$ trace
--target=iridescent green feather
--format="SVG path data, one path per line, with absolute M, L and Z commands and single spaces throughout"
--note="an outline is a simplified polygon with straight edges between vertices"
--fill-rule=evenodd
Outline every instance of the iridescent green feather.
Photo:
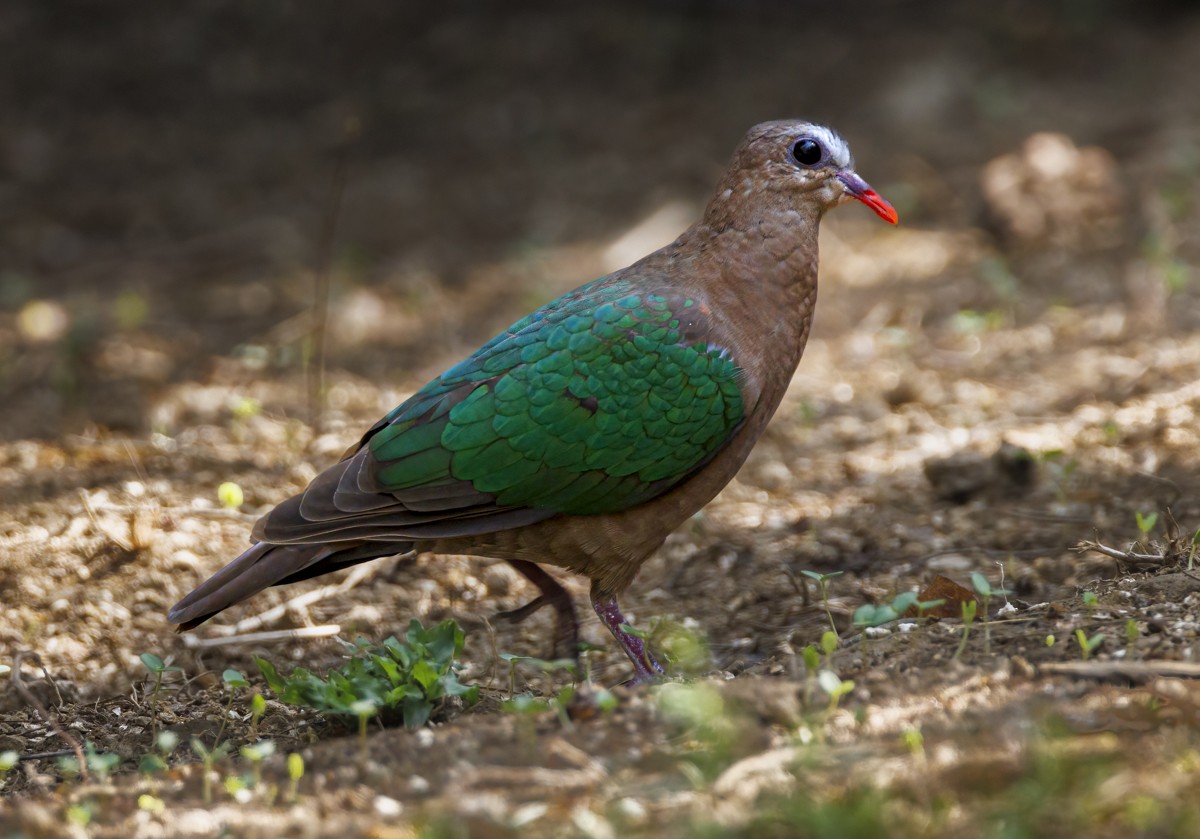
M 728 352 L 701 341 L 688 342 L 680 332 L 681 319 L 696 317 L 693 301 L 632 292 L 630 283 L 598 281 L 552 303 L 524 319 L 422 389 L 388 416 L 388 424 L 369 440 L 378 467 L 375 478 L 386 492 L 450 480 L 469 481 L 477 491 L 492 494 L 500 507 L 531 507 L 569 514 L 595 514 L 622 510 L 653 498 L 695 471 L 718 451 L 742 421 L 744 408 L 738 382 L 739 370 Z

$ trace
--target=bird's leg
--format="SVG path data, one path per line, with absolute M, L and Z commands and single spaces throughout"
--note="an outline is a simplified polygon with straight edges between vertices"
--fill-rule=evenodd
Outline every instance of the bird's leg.
M 641 683 L 655 681 L 666 673 L 649 652 L 643 639 L 626 631 L 624 627 L 628 625 L 614 595 L 597 593 L 593 588 L 592 597 L 592 605 L 600 619 L 613 635 L 632 662 L 635 672 L 634 683 Z
M 538 588 L 541 594 L 525 605 L 516 609 L 500 613 L 497 617 L 516 623 L 521 622 L 545 606 L 552 605 L 556 612 L 556 634 L 554 652 L 555 656 L 562 650 L 578 664 L 579 650 L 579 623 L 577 614 L 569 593 L 548 573 L 535 563 L 522 560 L 507 560 L 512 567 Z

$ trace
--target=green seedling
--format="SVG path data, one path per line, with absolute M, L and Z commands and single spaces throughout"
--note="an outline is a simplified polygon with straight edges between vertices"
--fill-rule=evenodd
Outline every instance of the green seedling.
M 147 793 L 142 793 L 137 800 L 138 809 L 146 811 L 155 815 L 161 815 L 165 812 L 166 806 L 164 801 L 154 795 Z
M 82 828 L 87 828 L 91 822 L 93 815 L 93 807 L 91 802 L 84 802 L 71 804 L 67 807 L 66 816 L 69 822 Z
M 1097 607 L 1099 602 L 1096 593 L 1089 591 L 1084 591 L 1081 596 L 1085 607 L 1092 611 Z
M 331 671 L 323 678 L 299 667 L 284 678 L 267 659 L 254 659 L 268 684 L 284 703 L 312 708 L 321 712 L 361 718 L 362 701 L 371 702 L 376 712 L 399 711 L 406 728 L 416 728 L 425 724 L 438 704 L 451 697 L 458 697 L 468 706 L 478 700 L 478 687 L 462 685 L 458 680 L 456 658 L 462 652 L 465 636 L 457 623 L 448 620 L 427 630 L 415 618 L 410 624 L 403 643 L 392 636 L 378 647 L 360 638 L 353 644 L 346 644 L 350 657 L 342 667 Z
M 365 763 L 369 756 L 367 733 L 368 722 L 378 711 L 377 705 L 371 699 L 362 699 L 351 703 L 349 710 L 357 717 L 360 746 L 360 758 Z
M 812 693 L 822 656 L 815 645 L 809 644 L 802 649 L 802 657 L 805 669 L 805 679 L 803 693 L 803 704 L 805 708 L 811 707 Z M 829 632 L 825 633 L 833 635 Z
M 958 660 L 965 648 L 968 641 L 970 631 L 976 616 L 978 603 L 974 600 L 961 603 L 963 626 L 962 636 L 959 644 L 953 657 L 954 660 Z
M 234 482 L 227 481 L 220 484 L 217 491 L 218 499 L 222 507 L 231 510 L 238 510 L 244 503 L 244 493 L 240 485 Z
M 1140 637 L 1140 631 L 1136 620 L 1132 617 L 1126 619 L 1125 626 L 1125 632 L 1128 654 L 1132 656 L 1136 642 Z
M 182 668 L 175 666 L 167 666 L 162 659 L 151 653 L 143 653 L 139 657 L 143 665 L 155 676 L 155 683 L 151 698 L 152 714 L 152 736 L 157 736 L 158 726 L 157 699 L 161 689 L 164 675 L 170 672 L 182 672 Z
M 138 771 L 149 778 L 166 770 L 170 756 L 178 744 L 178 735 L 171 731 L 161 731 L 155 739 L 155 747 L 158 753 L 152 752 L 143 755 L 139 762 Z
M 1105 637 L 1103 633 L 1098 633 L 1089 638 L 1082 629 L 1075 630 L 1075 637 L 1080 647 L 1082 659 L 1086 662 L 1094 650 L 1102 644 Z
M 250 700 L 251 726 L 250 735 L 252 739 L 257 739 L 259 723 L 265 713 L 267 706 L 265 698 L 260 694 L 255 692 Z
M 578 676 L 576 665 L 572 659 L 563 659 L 547 660 L 539 658 L 509 653 L 500 653 L 499 658 L 509 664 L 509 679 L 510 683 L 509 696 L 510 700 L 515 694 L 515 681 L 518 664 L 526 664 L 545 673 L 550 673 L 559 670 L 565 670 L 574 677 Z
M 288 753 L 286 764 L 289 778 L 288 799 L 289 803 L 294 803 L 298 800 L 299 794 L 299 784 L 304 774 L 305 766 L 303 758 L 299 753 Z
M 223 682 L 229 694 L 228 700 L 222 715 L 222 721 L 214 741 L 220 742 L 231 712 L 236 693 L 239 688 L 249 688 L 249 683 L 239 671 L 232 669 L 226 669 L 222 675 Z
M 574 727 L 569 715 L 569 709 L 576 692 L 574 685 L 566 685 L 554 697 L 547 699 L 528 693 L 517 695 L 502 703 L 501 707 L 503 711 L 525 717 L 532 717 L 544 712 L 553 711 L 557 716 L 561 725 L 568 729 Z M 606 699 L 606 703 L 615 701 L 615 697 L 610 694 L 611 700 Z
M 1158 519 L 1158 512 L 1152 512 L 1145 515 L 1139 511 L 1135 511 L 1135 516 L 1136 522 L 1140 535 L 1140 542 L 1145 545 L 1148 545 L 1148 540 L 1150 535 L 1157 523 Z
M 99 782 L 103 783 L 107 781 L 112 771 L 119 765 L 121 758 L 116 754 L 97 752 L 93 743 L 87 741 L 84 752 L 86 765 L 89 771 Z
M 240 748 L 240 755 L 251 763 L 253 779 L 253 785 L 256 789 L 261 783 L 262 777 L 261 771 L 262 763 L 275 752 L 275 743 L 270 740 L 264 740 Z
M 838 651 L 838 633 L 831 629 L 821 632 L 821 650 L 826 656 L 826 665 L 831 671 L 833 668 L 833 654 Z
M 1045 637 L 1045 644 L 1048 648 L 1052 648 L 1056 642 L 1056 637 L 1052 634 L 1047 634 Z
M 19 754 L 15 751 L 10 750 L 8 751 L 0 752 L 0 786 L 2 786 L 8 772 L 12 770 L 19 762 Z
M 836 711 L 841 697 L 847 694 L 854 689 L 855 683 L 851 680 L 842 680 L 837 674 L 830 670 L 822 670 L 818 675 L 819 686 L 831 697 L 827 712 L 831 714 Z
M 992 588 L 985 576 L 978 572 L 973 572 L 971 576 L 973 587 L 982 600 L 983 610 L 983 619 L 985 635 L 985 652 L 990 653 L 990 599 L 994 596 L 1002 596 L 1008 593 L 1004 588 Z
M 230 747 L 228 743 L 221 743 L 210 750 L 197 738 L 192 738 L 190 744 L 193 751 L 203 764 L 202 781 L 202 792 L 204 804 L 212 804 L 212 794 L 211 781 L 215 764 L 226 757 L 229 753 Z
M 814 580 L 818 583 L 820 590 L 822 603 L 830 625 L 831 631 L 837 636 L 837 628 L 832 616 L 828 598 L 828 581 L 833 578 L 839 576 L 845 572 L 837 571 L 824 574 L 808 570 L 802 570 L 801 573 L 807 577 Z

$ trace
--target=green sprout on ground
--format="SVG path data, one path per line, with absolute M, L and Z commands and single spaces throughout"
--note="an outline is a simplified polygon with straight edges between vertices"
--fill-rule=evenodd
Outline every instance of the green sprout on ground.
M 253 788 L 261 786 L 262 776 L 262 763 L 275 752 L 275 743 L 270 740 L 263 740 L 256 743 L 241 747 L 240 752 L 241 756 L 250 762 L 252 770 Z
M 574 685 L 566 685 L 557 694 L 549 699 L 538 697 L 530 693 L 525 693 L 514 696 L 502 703 L 501 709 L 507 713 L 514 714 L 522 718 L 529 719 L 547 711 L 553 711 L 563 728 L 573 728 L 569 713 L 570 706 L 575 696 L 576 690 Z M 611 697 L 611 701 L 615 703 L 615 696 L 605 691 L 606 697 Z M 527 734 L 533 734 L 529 730 Z
M 175 666 L 167 666 L 161 658 L 151 653 L 143 653 L 139 657 L 144 666 L 155 676 L 154 688 L 151 696 L 152 720 L 152 736 L 157 736 L 158 726 L 158 708 L 157 704 L 158 696 L 162 686 L 164 674 L 171 672 L 182 672 L 182 668 Z
M 237 483 L 230 481 L 226 481 L 219 485 L 217 492 L 219 502 L 223 508 L 231 510 L 238 510 L 244 503 L 244 493 L 241 487 Z
M 1144 545 L 1149 545 L 1149 537 L 1156 525 L 1158 520 L 1158 513 L 1156 512 L 1145 514 L 1139 511 L 1135 511 L 1135 519 L 1140 535 L 1139 541 Z
M 972 572 L 971 577 L 973 586 L 976 592 L 982 600 L 983 612 L 983 620 L 985 635 L 985 652 L 990 653 L 990 599 L 994 596 L 1002 596 L 1008 593 L 1004 588 L 992 588 L 985 576 L 978 572 Z
M 840 699 L 854 689 L 855 683 L 851 680 L 842 680 L 837 674 L 830 670 L 822 670 L 818 675 L 818 683 L 830 698 L 830 702 L 827 711 L 830 715 L 837 710 Z
M 381 645 L 374 645 L 361 638 L 346 646 L 351 655 L 347 662 L 322 678 L 303 668 L 297 668 L 285 677 L 267 660 L 256 657 L 255 661 L 271 689 L 287 704 L 312 708 L 322 712 L 361 718 L 363 706 L 355 703 L 370 702 L 374 708 L 373 713 L 398 712 L 407 728 L 413 729 L 426 724 L 437 705 L 454 696 L 468 706 L 477 702 L 479 689 L 458 682 L 456 658 L 463 650 L 465 635 L 455 621 L 447 620 L 427 630 L 414 618 L 402 642 L 391 636 Z
M 953 657 L 954 660 L 959 660 L 967 644 L 971 628 L 974 622 L 977 612 L 978 603 L 974 599 L 961 603 L 963 625 L 962 636 L 959 644 Z
M 1134 618 L 1130 617 L 1125 621 L 1125 632 L 1128 655 L 1132 656 L 1134 651 L 1134 647 L 1141 634 L 1137 622 Z
M 289 803 L 295 803 L 299 797 L 299 784 L 304 775 L 305 765 L 303 757 L 298 753 L 288 753 L 286 764 L 289 780 L 288 795 L 287 799 Z
M 157 753 L 151 752 L 143 755 L 139 762 L 138 771 L 148 778 L 166 770 L 169 758 L 178 744 L 178 735 L 172 731 L 162 731 L 155 737 L 155 746 Z
M 249 688 L 249 683 L 241 672 L 233 669 L 226 669 L 222 675 L 222 680 L 229 693 L 229 697 L 223 713 L 220 727 L 214 741 L 220 742 L 225 729 L 239 688 Z
M 250 735 L 252 739 L 258 739 L 258 729 L 259 723 L 265 713 L 267 707 L 265 698 L 260 694 L 255 692 L 251 698 L 250 702 L 251 724 Z
M 229 753 L 230 747 L 227 742 L 219 744 L 212 749 L 208 749 L 198 738 L 192 738 L 190 744 L 193 751 L 203 764 L 202 779 L 202 792 L 204 804 L 212 803 L 212 779 L 215 764 L 226 757 Z
M 837 651 L 840 641 L 836 632 L 832 630 L 828 630 L 822 634 L 821 641 L 821 648 L 826 658 L 826 662 L 831 668 L 832 658 L 833 654 Z
M 1103 633 L 1097 633 L 1089 638 L 1082 629 L 1076 629 L 1075 633 L 1075 637 L 1080 648 L 1082 659 L 1086 662 L 1090 657 L 1092 652 L 1102 644 L 1105 637 Z
M 1089 591 L 1084 591 L 1081 596 L 1083 603 L 1090 611 L 1094 611 L 1098 604 L 1099 603 L 1097 595 L 1093 592 Z
M 19 754 L 15 751 L 10 750 L 8 751 L 0 752 L 0 787 L 4 782 L 8 772 L 12 770 L 19 762 Z
M 524 664 L 546 674 L 561 670 L 565 671 L 574 677 L 578 677 L 577 669 L 575 661 L 571 659 L 556 659 L 550 660 L 510 653 L 501 653 L 498 657 L 509 665 L 509 699 L 513 698 L 516 693 L 515 686 L 518 665 Z
M 361 699 L 351 703 L 348 710 L 357 717 L 360 748 L 360 758 L 365 765 L 369 757 L 369 751 L 367 735 L 368 722 L 378 711 L 378 707 L 372 699 Z
M 1045 637 L 1045 644 L 1047 648 L 1052 648 L 1056 642 L 1056 637 L 1052 634 L 1047 634 Z
M 824 574 L 808 570 L 802 570 L 801 573 L 807 577 L 816 581 L 819 585 L 822 603 L 832 631 L 837 636 L 837 628 L 832 616 L 828 598 L 828 581 L 833 578 L 839 576 L 845 572 L 837 571 Z

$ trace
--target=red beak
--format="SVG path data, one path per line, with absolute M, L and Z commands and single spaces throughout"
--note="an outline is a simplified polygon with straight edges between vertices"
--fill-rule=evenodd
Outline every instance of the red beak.
M 886 221 L 892 224 L 898 224 L 898 216 L 894 208 L 855 173 L 849 170 L 842 170 L 836 174 L 845 187 L 846 193 L 859 200 L 869 207 L 878 215 Z

